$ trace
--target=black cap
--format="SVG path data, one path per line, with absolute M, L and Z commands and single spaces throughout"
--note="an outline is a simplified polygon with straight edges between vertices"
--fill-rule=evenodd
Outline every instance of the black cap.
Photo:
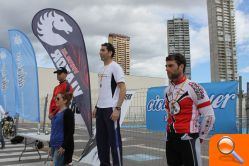
M 68 72 L 65 67 L 59 67 L 57 71 L 54 71 L 54 73 L 64 73 L 68 74 Z

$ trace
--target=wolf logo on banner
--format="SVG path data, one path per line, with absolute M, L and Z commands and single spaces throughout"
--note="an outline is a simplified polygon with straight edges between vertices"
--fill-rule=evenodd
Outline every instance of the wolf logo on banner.
M 38 23 L 37 24 L 38 37 L 44 42 L 52 46 L 56 46 L 65 44 L 68 41 L 59 33 L 64 33 L 68 35 L 68 34 L 72 32 L 73 30 L 72 26 L 70 26 L 67 22 L 64 17 L 58 14 L 54 11 L 49 11 L 51 12 L 46 12 L 42 15 L 41 15 Z

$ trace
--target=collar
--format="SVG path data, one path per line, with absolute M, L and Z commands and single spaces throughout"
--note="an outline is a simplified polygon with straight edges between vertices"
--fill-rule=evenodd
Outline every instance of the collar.
M 179 79 L 179 80 L 175 82 L 171 81 L 171 84 L 176 85 L 178 85 L 186 81 L 186 79 L 187 79 L 185 75 L 183 76 Z

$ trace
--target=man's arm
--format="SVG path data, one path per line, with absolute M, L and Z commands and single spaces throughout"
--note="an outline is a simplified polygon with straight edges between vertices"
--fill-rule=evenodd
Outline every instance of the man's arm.
M 116 85 L 118 86 L 120 90 L 119 97 L 117 104 L 117 107 L 121 107 L 124 100 L 125 100 L 126 90 L 126 86 L 124 82 L 121 82 Z
M 214 122 L 215 122 L 215 117 L 213 109 L 211 105 L 203 108 L 200 108 L 199 111 L 203 117 L 203 119 L 200 126 L 200 133 L 199 135 L 200 139 L 205 139 L 211 130 L 212 130 Z
M 210 131 L 213 127 L 215 120 L 214 110 L 213 109 L 209 98 L 204 88 L 198 84 L 193 82 L 192 82 L 188 84 L 192 87 L 192 91 L 191 93 L 192 99 L 193 99 L 200 114 L 203 118 L 200 125 L 199 136 L 200 139 L 202 140 L 206 138 Z
M 114 121 L 117 121 L 120 117 L 121 112 L 120 111 L 122 110 L 118 109 L 117 108 L 121 107 L 124 100 L 125 100 L 126 90 L 126 86 L 124 82 L 119 82 L 118 84 L 117 82 L 117 86 L 118 86 L 120 90 L 119 97 L 117 104 L 115 109 L 114 107 L 114 110 L 110 118 Z
M 115 70 L 113 70 L 113 74 L 114 78 L 117 83 L 118 88 L 120 89 L 118 101 L 116 107 L 113 112 L 110 118 L 114 121 L 118 120 L 120 116 L 120 111 L 121 111 L 120 107 L 121 107 L 123 102 L 125 98 L 126 92 L 125 77 L 124 73 L 120 65 L 117 65 L 115 68 Z

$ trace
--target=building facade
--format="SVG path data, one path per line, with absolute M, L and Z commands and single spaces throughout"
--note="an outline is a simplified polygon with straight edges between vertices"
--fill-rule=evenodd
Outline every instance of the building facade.
M 235 23 L 235 13 L 234 4 L 233 0 L 207 0 L 208 18 L 209 30 L 210 52 L 211 74 L 211 81 L 223 81 L 236 80 L 238 79 L 237 68 L 236 44 Z
M 186 68 L 185 73 L 190 80 L 191 78 L 191 69 L 190 50 L 190 43 L 189 26 L 189 22 L 187 19 L 181 18 L 173 18 L 172 20 L 168 20 L 167 23 L 167 28 L 168 46 L 168 54 L 175 53 L 180 53 L 185 56 L 186 60 Z
M 117 62 L 123 68 L 124 72 L 126 75 L 130 75 L 130 37 L 123 35 L 118 34 L 110 33 L 108 38 L 108 42 L 113 44 L 113 45 L 115 49 L 115 54 L 113 58 L 113 60 Z

